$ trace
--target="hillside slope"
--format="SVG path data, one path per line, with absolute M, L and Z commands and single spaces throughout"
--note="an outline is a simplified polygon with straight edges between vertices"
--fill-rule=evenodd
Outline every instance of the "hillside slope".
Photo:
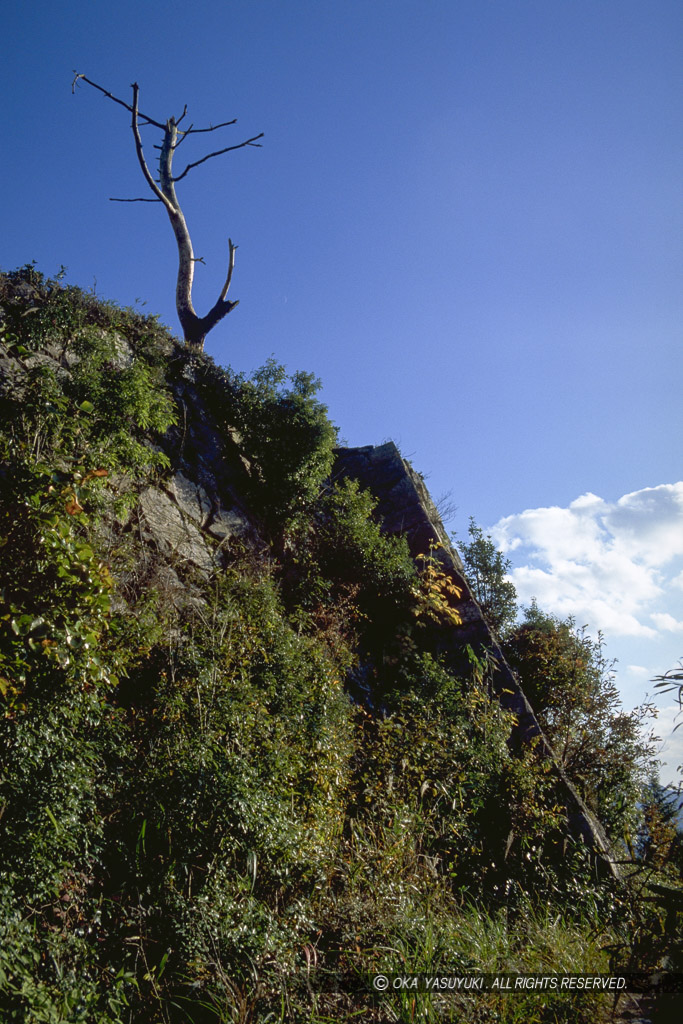
M 394 448 L 341 450 L 312 376 L 269 363 L 248 380 L 183 347 L 154 321 L 41 277 L 30 267 L 0 278 L 1 339 L 0 664 L 3 850 L 0 871 L 0 1008 L 6 1021 L 217 1021 L 500 1019 L 512 1010 L 501 995 L 483 996 L 476 1017 L 464 997 L 376 995 L 362 979 L 377 970 L 609 969 L 608 944 L 628 955 L 611 928 L 629 927 L 629 895 L 611 870 L 605 837 L 555 764 L 535 718 L 479 612 L 423 485 Z M 554 1020 L 596 1020 L 601 998 L 564 993 L 549 998 Z

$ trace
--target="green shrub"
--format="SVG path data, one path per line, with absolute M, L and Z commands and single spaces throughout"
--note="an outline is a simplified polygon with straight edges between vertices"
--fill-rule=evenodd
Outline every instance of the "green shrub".
M 289 376 L 284 367 L 272 359 L 250 376 L 217 367 L 208 356 L 184 353 L 174 371 L 180 379 L 191 379 L 196 385 L 203 404 L 226 434 L 236 437 L 243 456 L 248 460 L 253 504 L 277 539 L 288 526 L 304 517 L 318 495 L 331 469 L 337 430 L 328 418 L 326 408 L 316 397 L 321 382 L 311 374 L 299 371 Z
M 300 523 L 293 535 L 289 550 L 284 552 L 283 585 L 288 604 L 299 609 L 313 609 L 321 605 L 333 606 L 344 602 L 345 596 L 352 595 L 358 619 L 370 624 L 376 612 L 381 608 L 382 629 L 389 632 L 392 621 L 405 616 L 415 599 L 414 592 L 418 575 L 404 538 L 385 537 L 374 515 L 376 502 L 368 491 L 361 490 L 356 481 L 346 480 L 324 488 L 311 510 L 309 518 Z
M 51 348 L 55 351 L 71 352 L 84 329 L 88 332 L 115 334 L 121 339 L 134 342 L 138 352 L 152 358 L 163 351 L 167 355 L 176 342 L 155 316 L 143 314 L 130 308 L 124 308 L 73 285 L 64 286 L 65 267 L 53 278 L 47 278 L 30 263 L 15 271 L 0 272 L 0 302 L 4 315 L 4 321 L 0 326 L 0 333 L 5 333 L 5 343 L 16 345 L 19 351 L 35 352 Z

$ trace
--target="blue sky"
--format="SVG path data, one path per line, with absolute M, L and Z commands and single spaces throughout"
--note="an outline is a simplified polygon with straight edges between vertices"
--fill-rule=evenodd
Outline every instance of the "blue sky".
M 201 312 L 213 303 L 224 276 L 228 235 L 240 246 L 231 293 L 241 304 L 208 338 L 207 349 L 219 362 L 250 371 L 272 355 L 292 369 L 313 370 L 323 381 L 323 397 L 347 444 L 371 444 L 392 438 L 425 476 L 436 499 L 449 490 L 459 511 L 449 526 L 464 538 L 470 514 L 494 535 L 513 561 L 520 596 L 605 631 L 628 706 L 641 701 L 651 676 L 673 666 L 683 654 L 683 515 L 681 433 L 683 6 L 671 0 L 301 0 L 41 2 L 6 5 L 0 18 L 0 69 L 5 109 L 0 265 L 9 269 L 33 259 L 48 274 L 66 264 L 70 281 L 126 304 L 142 303 L 174 329 L 175 252 L 170 226 L 157 205 L 108 203 L 108 196 L 144 196 L 126 111 L 85 85 L 71 95 L 72 70 L 78 70 L 127 100 L 133 80 L 141 85 L 140 109 L 161 121 L 187 106 L 196 127 L 238 117 L 238 126 L 221 131 L 222 146 L 264 131 L 263 148 L 239 151 L 195 169 L 178 188 L 199 256 L 195 303 Z M 212 135 L 187 141 L 188 160 L 202 156 Z M 151 160 L 154 132 L 143 134 Z

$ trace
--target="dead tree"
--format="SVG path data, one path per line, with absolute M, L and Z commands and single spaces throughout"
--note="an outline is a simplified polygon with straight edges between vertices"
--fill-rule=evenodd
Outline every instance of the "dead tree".
M 122 202 L 160 202 L 164 204 L 176 239 L 179 260 L 176 293 L 176 308 L 187 345 L 202 351 L 207 333 L 228 314 L 239 302 L 226 299 L 234 269 L 236 245 L 228 238 L 229 251 L 227 277 L 217 300 L 207 314 L 201 317 L 195 312 L 192 301 L 192 289 L 195 263 L 202 260 L 195 257 L 187 224 L 176 194 L 175 184 L 187 176 L 189 171 L 212 158 L 237 149 L 260 145 L 257 140 L 263 137 L 263 133 L 236 144 L 222 148 L 188 164 L 180 174 L 173 175 L 173 158 L 178 147 L 191 134 L 211 132 L 235 124 L 235 119 L 205 128 L 196 128 L 192 125 L 185 129 L 178 128 L 187 113 L 187 106 L 178 119 L 170 117 L 164 124 L 140 112 L 138 107 L 139 87 L 137 83 L 132 84 L 133 95 L 132 104 L 128 104 L 82 74 L 76 73 L 71 87 L 73 93 L 79 81 L 85 82 L 132 113 L 131 123 L 138 163 L 155 198 L 111 199 Z M 157 179 L 151 174 L 145 158 L 140 131 L 141 124 L 154 126 L 163 132 L 162 145 L 154 147 L 160 150 Z

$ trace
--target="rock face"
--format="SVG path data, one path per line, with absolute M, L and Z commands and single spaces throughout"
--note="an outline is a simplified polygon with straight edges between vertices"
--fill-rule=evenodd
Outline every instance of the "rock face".
M 209 548 L 193 514 L 192 504 L 198 507 L 201 488 L 193 489 L 194 502 L 173 500 L 168 494 L 158 488 L 149 486 L 140 495 L 140 510 L 151 535 L 162 554 L 173 557 L 174 562 L 179 560 L 189 562 L 202 569 L 208 571 L 217 566 L 215 554 Z M 183 499 L 188 498 L 188 491 L 184 491 Z M 188 512 L 188 506 L 192 511 Z
M 171 386 L 182 418 L 164 437 L 162 445 L 171 462 L 172 474 L 162 487 L 151 488 L 140 496 L 145 518 L 160 547 L 169 546 L 177 555 L 203 570 L 211 570 L 222 563 L 224 552 L 233 545 L 264 547 L 257 519 L 248 508 L 244 497 L 248 490 L 249 468 L 234 438 L 219 431 L 204 407 L 193 379 L 192 362 L 184 359 L 182 372 Z

